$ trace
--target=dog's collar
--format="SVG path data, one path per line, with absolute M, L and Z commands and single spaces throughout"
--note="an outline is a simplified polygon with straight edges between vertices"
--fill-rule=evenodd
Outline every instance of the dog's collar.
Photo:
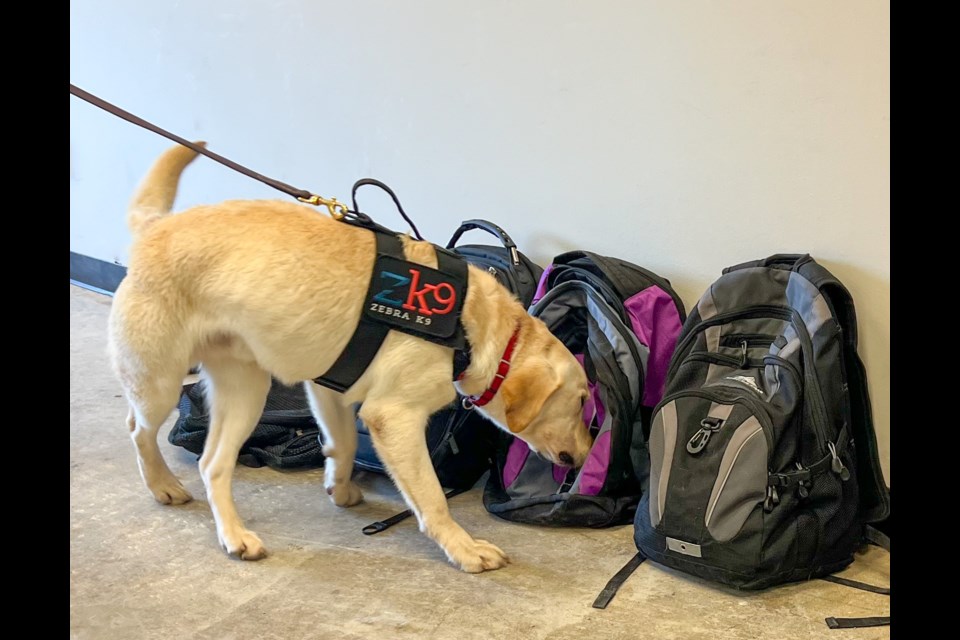
M 493 380 L 487 389 L 479 396 L 465 396 L 463 402 L 465 409 L 468 405 L 477 406 L 483 406 L 489 402 L 496 394 L 509 371 L 511 364 L 511 358 L 519 336 L 520 328 L 519 323 L 509 341 L 504 351 Z M 462 379 L 465 372 L 461 372 L 456 379 Z

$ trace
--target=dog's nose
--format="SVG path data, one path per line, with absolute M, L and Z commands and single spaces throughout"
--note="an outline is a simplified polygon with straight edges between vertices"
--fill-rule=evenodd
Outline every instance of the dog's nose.
M 561 464 L 572 467 L 574 466 L 574 459 L 567 451 L 563 451 L 559 453 L 558 457 Z

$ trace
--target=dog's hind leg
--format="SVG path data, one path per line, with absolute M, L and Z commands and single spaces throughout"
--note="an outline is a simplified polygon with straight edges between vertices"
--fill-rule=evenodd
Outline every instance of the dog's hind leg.
M 421 530 L 442 548 L 451 562 L 466 572 L 475 573 L 504 567 L 510 561 L 504 552 L 489 542 L 473 538 L 451 517 L 444 493 L 431 462 L 424 435 L 429 415 L 422 407 L 412 406 L 400 399 L 391 400 L 383 399 L 372 400 L 368 397 L 361 408 L 360 416 L 368 426 L 377 452 L 417 519 Z
M 232 494 L 232 478 L 240 449 L 252 433 L 262 413 L 270 386 L 270 375 L 254 362 L 228 358 L 204 359 L 202 370 L 207 400 L 211 414 L 210 426 L 199 466 L 215 521 L 220 545 L 229 554 L 247 560 L 258 560 L 267 554 L 259 536 L 246 529 L 237 511 Z
M 324 485 L 327 493 L 337 506 L 349 507 L 362 501 L 363 497 L 361 490 L 351 479 L 357 445 L 357 435 L 355 419 L 351 408 L 344 403 L 344 395 L 310 381 L 305 381 L 304 387 L 312 413 L 323 431 L 324 437 L 323 452 L 325 456 Z
M 189 501 L 193 498 L 168 467 L 158 446 L 157 440 L 158 430 L 176 405 L 181 391 L 182 377 L 165 378 L 158 376 L 142 384 L 130 385 L 126 390 L 131 407 L 126 421 L 137 452 L 137 461 L 142 479 L 157 501 L 163 504 L 181 504 Z
M 113 368 L 122 386 L 130 408 L 126 422 L 136 449 L 138 466 L 143 481 L 158 502 L 165 504 L 182 504 L 193 498 L 168 467 L 157 444 L 158 431 L 177 404 L 182 387 L 183 378 L 189 366 L 189 356 L 178 337 L 182 329 L 173 318 L 140 292 L 129 276 L 119 286 L 114 298 L 108 326 L 108 350 Z

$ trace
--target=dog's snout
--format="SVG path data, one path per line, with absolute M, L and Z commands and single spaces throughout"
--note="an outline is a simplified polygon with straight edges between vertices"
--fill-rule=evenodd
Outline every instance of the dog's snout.
M 559 453 L 558 457 L 561 464 L 572 467 L 574 464 L 574 459 L 567 451 L 563 451 Z

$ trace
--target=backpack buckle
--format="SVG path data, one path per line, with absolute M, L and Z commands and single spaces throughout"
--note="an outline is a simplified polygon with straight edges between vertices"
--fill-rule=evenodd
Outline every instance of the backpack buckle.
M 712 417 L 707 417 L 700 421 L 701 429 L 694 434 L 687 443 L 686 448 L 691 455 L 697 455 L 705 448 L 713 433 L 719 431 L 724 421 L 723 419 Z

